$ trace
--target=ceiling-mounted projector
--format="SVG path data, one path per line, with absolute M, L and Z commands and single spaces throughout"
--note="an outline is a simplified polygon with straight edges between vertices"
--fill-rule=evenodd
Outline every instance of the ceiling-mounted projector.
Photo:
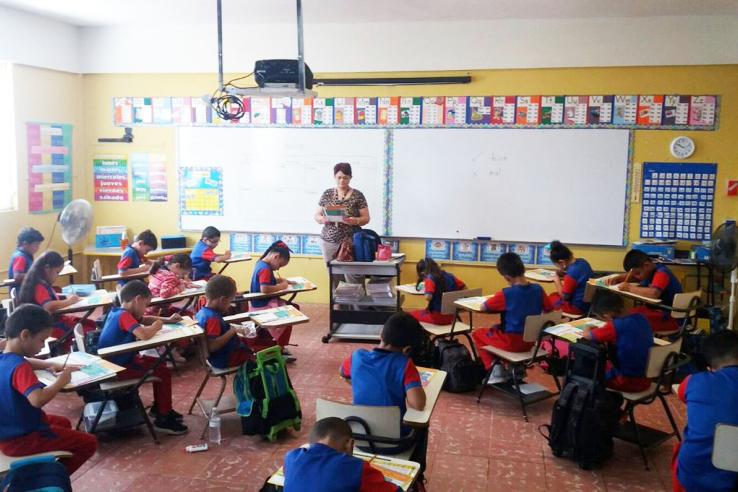
M 257 84 L 260 88 L 288 88 L 295 89 L 299 87 L 299 61 L 290 59 L 274 59 L 270 60 L 259 60 L 255 62 L 254 73 L 254 77 Z M 305 88 L 310 90 L 313 86 L 313 75 L 307 64 L 305 64 Z

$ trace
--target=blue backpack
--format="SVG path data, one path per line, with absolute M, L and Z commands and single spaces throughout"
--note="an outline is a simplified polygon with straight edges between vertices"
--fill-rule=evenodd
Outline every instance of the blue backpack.
M 361 262 L 370 262 L 374 261 L 378 247 L 378 245 L 382 243 L 381 239 L 375 231 L 367 229 L 359 229 L 353 236 L 354 261 Z
M 71 482 L 65 467 L 52 456 L 43 456 L 34 458 L 21 459 L 12 463 L 9 471 L 0 485 L 0 490 L 10 492 L 72 492 Z

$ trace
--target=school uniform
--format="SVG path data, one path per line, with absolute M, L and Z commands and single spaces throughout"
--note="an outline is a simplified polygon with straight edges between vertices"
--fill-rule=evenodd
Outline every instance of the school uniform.
M 655 288 L 659 289 L 660 293 L 659 298 L 662 304 L 672 307 L 674 296 L 682 292 L 682 286 L 670 269 L 658 263 L 650 276 L 639 283 L 639 286 Z M 648 320 L 654 332 L 665 332 L 678 330 L 679 326 L 676 320 L 672 318 L 669 310 L 655 308 L 647 306 L 637 306 L 630 311 L 643 314 Z
M 621 391 L 632 392 L 644 391 L 650 387 L 650 380 L 645 376 L 647 368 L 649 351 L 653 343 L 653 337 L 650 325 L 644 316 L 636 313 L 607 322 L 604 326 L 593 329 L 590 333 L 592 340 L 599 343 L 606 343 L 614 346 L 614 360 L 606 375 L 607 387 Z
M 366 461 L 340 452 L 326 445 L 319 443 L 313 443 L 306 446 L 289 451 L 285 457 L 284 470 L 285 477 L 284 492 L 394 492 L 402 490 L 384 479 L 383 475 Z
M 12 254 L 10 258 L 8 270 L 8 279 L 14 279 L 19 274 L 25 274 L 29 271 L 34 259 L 32 255 L 20 248 L 17 248 Z
M 269 264 L 262 260 L 258 260 L 255 265 L 251 281 L 250 292 L 255 293 L 261 292 L 261 286 L 275 286 L 277 282 L 273 271 Z M 273 339 L 280 347 L 288 346 L 293 326 L 289 325 L 288 326 L 268 329 Z M 252 310 L 259 310 L 282 306 L 287 302 L 277 297 L 269 299 L 252 300 L 250 303 Z
M 60 300 L 58 294 L 49 283 L 44 280 L 40 280 L 36 285 L 34 289 L 34 304 L 44 307 L 48 302 Z M 52 314 L 53 318 L 52 333 L 51 337 L 61 338 L 65 333 L 75 328 L 74 327 L 80 318 L 70 315 L 64 315 Z M 83 325 L 86 331 L 90 331 L 96 328 L 92 320 L 84 320 Z M 71 338 L 67 342 L 67 347 L 71 345 Z
M 211 264 L 217 256 L 213 248 L 209 246 L 201 239 L 195 245 L 190 255 L 192 262 L 192 276 L 193 280 L 209 279 L 213 275 L 212 271 Z
M 738 485 L 738 473 L 716 469 L 711 460 L 715 430 L 717 423 L 738 426 L 738 366 L 729 366 L 714 372 L 702 372 L 691 375 L 681 383 L 678 392 L 678 398 L 687 404 L 687 423 L 680 446 L 675 450 L 674 474 L 674 490 L 709 492 L 725 492 L 734 491 Z
M 515 285 L 502 289 L 485 302 L 486 311 L 501 313 L 501 323 L 490 328 L 481 328 L 473 331 L 472 336 L 478 355 L 488 370 L 495 358 L 482 347 L 490 345 L 511 352 L 525 352 L 533 348 L 534 342 L 525 342 L 523 338 L 526 316 L 537 315 L 553 310 L 553 305 L 541 286 L 537 284 L 528 283 L 523 285 Z
M 32 405 L 28 399 L 28 395 L 45 386 L 37 378 L 30 363 L 23 357 L 14 353 L 1 353 L 0 358 L 0 451 L 7 456 L 22 456 L 53 451 L 70 451 L 73 457 L 61 460 L 70 475 L 94 454 L 97 448 L 97 440 L 93 435 L 73 430 L 70 422 L 67 418 L 53 415 L 47 415 L 43 410 Z
M 127 270 L 139 268 L 142 264 L 144 258 L 140 256 L 138 252 L 132 246 L 128 245 L 124 250 L 117 265 L 118 274 L 121 274 Z M 121 287 L 124 285 L 130 280 L 119 280 L 118 283 Z
M 562 282 L 562 294 L 554 293 L 550 295 L 551 301 L 555 308 L 567 313 L 583 315 L 589 311 L 589 303 L 584 302 L 584 294 L 588 280 L 594 276 L 593 270 L 588 262 L 582 258 L 578 258 L 567 266 Z
M 436 283 L 430 275 L 426 276 L 423 283 L 424 287 L 424 291 L 426 295 L 430 294 L 432 297 L 428 304 L 427 308 L 410 312 L 411 315 L 420 322 L 430 323 L 440 325 L 447 325 L 453 323 L 455 316 L 454 314 L 441 314 L 442 304 L 442 296 L 444 292 L 451 292 L 463 289 L 466 285 L 452 274 L 444 271 L 442 275 L 444 283 L 442 292 L 437 288 Z
M 239 335 L 234 335 L 222 348 L 209 354 L 208 360 L 213 367 L 222 369 L 239 366 L 248 360 L 252 358 L 251 352 L 246 345 L 242 343 Z M 230 328 L 223 318 L 222 314 L 218 311 L 204 305 L 195 316 L 199 326 L 203 328 L 207 337 L 210 339 L 218 338 L 227 332 Z
M 114 307 L 108 314 L 98 342 L 99 349 L 133 342 L 137 340 L 134 331 L 141 326 L 139 322 L 130 312 L 121 307 Z M 106 358 L 116 364 L 127 368 L 118 374 L 118 379 L 128 379 L 139 378 L 145 374 L 147 370 L 155 364 L 158 359 L 153 357 L 143 356 L 133 352 L 129 352 Z M 160 364 L 154 371 L 152 375 L 161 381 L 153 383 L 153 390 L 155 405 L 160 415 L 167 415 L 172 409 L 172 392 L 171 373 L 165 364 Z

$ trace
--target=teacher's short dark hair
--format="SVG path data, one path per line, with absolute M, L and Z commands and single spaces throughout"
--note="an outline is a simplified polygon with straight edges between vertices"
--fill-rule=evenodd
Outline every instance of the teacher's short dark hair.
M 341 162 L 343 163 L 339 163 L 334 166 L 334 176 L 339 172 L 341 172 L 346 175 L 351 176 L 352 176 L 352 169 L 350 164 L 349 163 Z

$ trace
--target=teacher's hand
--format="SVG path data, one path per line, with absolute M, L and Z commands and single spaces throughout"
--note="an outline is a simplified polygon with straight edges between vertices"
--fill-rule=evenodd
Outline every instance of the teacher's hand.
M 359 218 L 355 217 L 344 217 L 343 220 L 344 223 L 351 225 L 357 226 L 359 223 Z

